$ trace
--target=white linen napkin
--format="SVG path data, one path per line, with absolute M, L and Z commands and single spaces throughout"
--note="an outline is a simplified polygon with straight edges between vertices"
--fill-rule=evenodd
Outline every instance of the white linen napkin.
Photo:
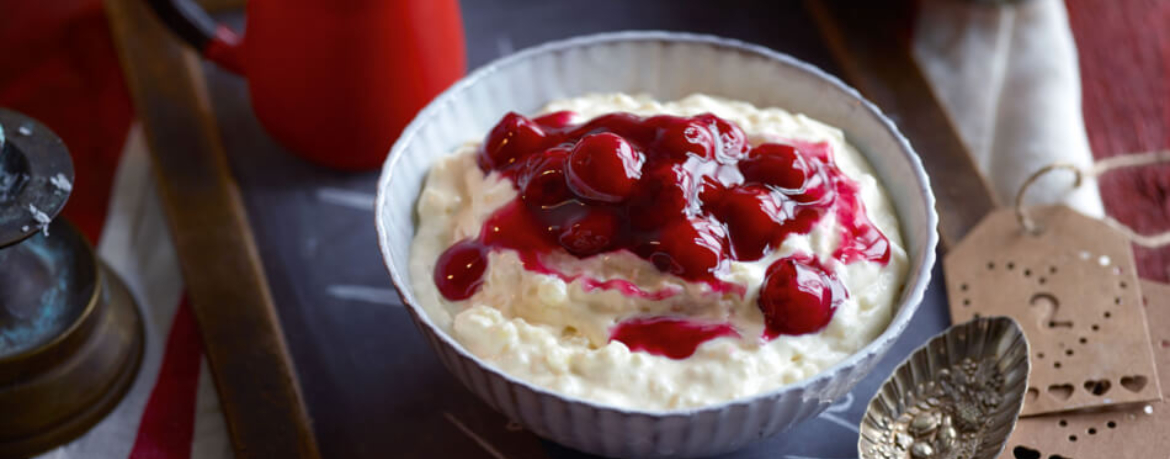
M 1086 168 L 1093 162 L 1082 117 L 1080 76 L 1076 48 L 1068 23 L 1067 12 L 1061 0 L 1030 0 L 997 5 L 959 0 L 922 1 L 914 32 L 913 49 L 914 56 L 1002 206 L 1012 205 L 1015 194 L 1029 175 L 1044 166 L 1056 162 L 1067 162 Z M 1102 217 L 1104 212 L 1096 181 L 1090 177 L 1076 190 L 1070 188 L 1073 182 L 1071 174 L 1054 173 L 1043 177 L 1030 188 L 1025 202 L 1036 204 L 1064 203 L 1090 216 Z

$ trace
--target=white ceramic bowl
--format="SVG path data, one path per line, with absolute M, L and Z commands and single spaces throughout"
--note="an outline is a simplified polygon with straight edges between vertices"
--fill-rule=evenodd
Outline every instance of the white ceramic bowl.
M 729 451 L 782 431 L 812 417 L 848 391 L 868 373 L 902 333 L 922 299 L 935 258 L 937 216 L 927 177 L 915 152 L 889 119 L 839 80 L 810 65 L 765 48 L 716 37 L 664 32 L 621 32 L 580 37 L 538 46 L 506 57 L 477 70 L 432 101 L 402 133 L 386 161 L 378 187 L 376 222 L 381 250 L 394 283 L 410 313 L 447 368 L 488 404 L 542 437 L 582 451 L 614 457 L 693 457 Z M 563 395 L 520 381 L 472 355 L 426 316 L 412 291 L 408 260 L 416 223 L 415 203 L 431 164 L 464 142 L 482 137 L 507 111 L 533 112 L 552 100 L 590 92 L 649 93 L 660 100 L 673 100 L 698 92 L 751 102 L 760 107 L 778 106 L 842 128 L 848 139 L 866 156 L 891 196 L 901 222 L 911 267 L 892 322 L 878 338 L 852 356 L 809 379 L 748 398 L 696 409 L 651 412 L 608 406 Z

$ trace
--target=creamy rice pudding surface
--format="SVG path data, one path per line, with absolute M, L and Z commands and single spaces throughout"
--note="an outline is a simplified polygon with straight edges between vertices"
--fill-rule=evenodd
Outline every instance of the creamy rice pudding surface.
M 866 162 L 838 129 L 798 114 L 699 94 L 669 103 L 626 94 L 597 94 L 552 102 L 533 120 L 510 114 L 488 135 L 487 144 L 469 143 L 435 162 L 418 201 L 418 230 L 411 249 L 410 274 L 417 301 L 430 319 L 482 360 L 519 379 L 565 395 L 621 407 L 659 411 L 699 407 L 757 394 L 811 377 L 862 348 L 884 331 L 891 318 L 909 266 L 890 199 Z

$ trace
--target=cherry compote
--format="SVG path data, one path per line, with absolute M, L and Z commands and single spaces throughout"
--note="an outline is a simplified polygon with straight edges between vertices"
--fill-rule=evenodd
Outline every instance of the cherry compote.
M 658 269 L 690 281 L 708 283 L 716 292 L 744 294 L 746 287 L 721 280 L 731 261 L 758 261 L 777 249 L 790 234 L 808 234 L 823 216 L 835 211 L 842 241 L 833 257 L 844 264 L 865 260 L 886 264 L 890 255 L 889 240 L 867 219 L 858 186 L 836 167 L 829 144 L 795 141 L 765 143 L 752 147 L 740 127 L 715 115 L 642 117 L 627 113 L 612 113 L 575 125 L 572 112 L 557 112 L 532 119 L 510 112 L 490 131 L 477 155 L 477 164 L 486 173 L 497 172 L 513 182 L 519 197 L 492 214 L 477 238 L 457 242 L 441 256 L 433 274 L 441 293 L 450 300 L 468 299 L 480 286 L 488 252 L 501 249 L 515 250 L 527 270 L 571 280 L 583 279 L 586 288 L 615 289 L 625 294 L 653 299 L 668 298 L 678 290 L 647 292 L 625 280 L 600 280 L 561 273 L 542 262 L 542 256 L 559 249 L 581 259 L 624 250 L 651 262 Z M 834 276 L 811 257 L 787 257 L 770 265 L 758 302 L 767 322 L 766 338 L 815 332 L 823 328 L 846 293 Z M 678 340 L 676 330 L 704 330 L 700 335 L 712 338 L 726 333 L 639 318 L 639 340 L 667 328 L 661 339 Z M 637 348 L 669 356 L 691 355 L 689 346 L 667 351 L 663 346 L 642 344 Z M 614 339 L 628 335 L 629 327 L 617 326 Z

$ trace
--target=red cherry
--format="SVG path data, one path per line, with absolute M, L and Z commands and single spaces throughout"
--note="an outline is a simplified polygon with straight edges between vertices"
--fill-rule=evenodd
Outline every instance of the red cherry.
M 575 113 L 571 111 L 558 111 L 543 115 L 532 120 L 541 127 L 547 129 L 561 129 L 569 126 L 574 118 Z
M 714 138 L 714 159 L 724 164 L 735 163 L 747 153 L 749 148 L 745 134 L 737 125 L 707 112 L 692 118 L 696 121 L 706 127 Z
M 738 166 L 746 181 L 779 187 L 788 190 L 803 190 L 810 171 L 809 164 L 794 146 L 774 143 L 766 143 L 753 148 L 745 159 L 740 161 Z
M 501 170 L 523 159 L 529 154 L 542 149 L 546 137 L 544 132 L 537 124 L 525 117 L 510 111 L 489 133 L 484 143 L 479 160 L 481 167 L 488 169 Z
M 785 206 L 785 210 L 791 211 L 785 215 L 790 217 L 785 223 L 782 230 L 785 234 L 791 233 L 798 234 L 808 234 L 813 228 L 828 211 L 826 207 L 814 205 L 791 205 L 796 202 L 792 200 L 790 204 Z
M 599 133 L 586 136 L 579 141 L 570 154 L 567 169 L 567 180 L 569 187 L 576 195 L 588 200 L 607 203 L 621 202 L 631 195 L 642 173 L 641 169 L 644 161 L 642 154 L 634 150 L 628 141 L 613 133 Z
M 571 253 L 579 257 L 585 257 L 602 252 L 614 245 L 619 229 L 619 222 L 617 218 L 612 212 L 602 209 L 596 209 L 569 220 L 564 226 L 558 239 L 562 247 Z
M 523 262 L 525 252 L 533 253 L 550 251 L 557 248 L 556 237 L 560 231 L 559 223 L 552 221 L 545 212 L 535 212 L 520 200 L 516 199 L 498 209 L 483 223 L 479 238 L 480 242 L 486 246 L 494 248 L 510 248 L 519 251 Z
M 612 133 L 634 142 L 644 144 L 653 139 L 655 132 L 654 127 L 646 122 L 642 117 L 624 112 L 618 112 L 600 116 L 573 130 L 569 135 L 577 137 L 581 137 L 604 132 Z
M 470 240 L 463 240 L 453 245 L 441 254 L 436 264 L 433 274 L 434 281 L 440 292 L 447 299 L 453 301 L 465 300 L 473 295 L 478 289 L 482 283 L 482 277 L 487 265 L 487 249 L 477 242 Z
M 821 166 L 813 166 L 803 188 L 796 190 L 780 190 L 785 194 L 795 201 L 805 205 L 814 205 L 823 206 L 832 203 L 836 196 L 836 192 L 833 184 L 827 172 Z
M 688 118 L 683 118 L 666 115 L 652 117 L 646 122 L 660 127 L 660 131 L 651 151 L 663 158 L 669 158 L 675 160 L 684 160 L 689 154 L 702 158 L 709 159 L 713 157 L 715 146 L 715 139 L 707 126 Z
M 677 219 L 665 226 L 659 236 L 660 242 L 649 258 L 660 270 L 690 279 L 706 277 L 723 263 L 726 234 L 719 223 L 711 220 L 698 218 Z
M 657 229 L 668 222 L 685 216 L 692 205 L 690 197 L 694 194 L 694 183 L 691 175 L 685 171 L 681 165 L 666 163 L 660 163 L 648 170 L 639 185 L 630 213 L 631 222 L 636 228 L 644 230 Z
M 716 215 L 726 224 L 735 260 L 750 261 L 758 260 L 775 248 L 774 243 L 778 243 L 781 227 L 786 219 L 781 204 L 772 193 L 765 189 L 741 187 L 726 194 L 717 209 Z
M 700 201 L 703 208 L 713 212 L 722 207 L 722 202 L 728 195 L 732 193 L 732 189 L 718 180 L 713 176 L 702 176 L 697 196 Z
M 521 191 L 521 197 L 527 205 L 535 209 L 541 209 L 558 205 L 572 198 L 565 179 L 564 169 L 569 153 L 569 149 L 561 147 L 555 147 L 527 158 L 523 173 L 519 178 L 518 185 Z
M 816 332 L 824 328 L 831 320 L 838 304 L 847 297 L 847 293 L 836 277 L 828 273 L 811 257 L 798 255 L 778 260 L 769 266 L 757 303 L 764 316 L 766 328 L 765 337 L 771 339 L 781 335 L 799 335 Z

